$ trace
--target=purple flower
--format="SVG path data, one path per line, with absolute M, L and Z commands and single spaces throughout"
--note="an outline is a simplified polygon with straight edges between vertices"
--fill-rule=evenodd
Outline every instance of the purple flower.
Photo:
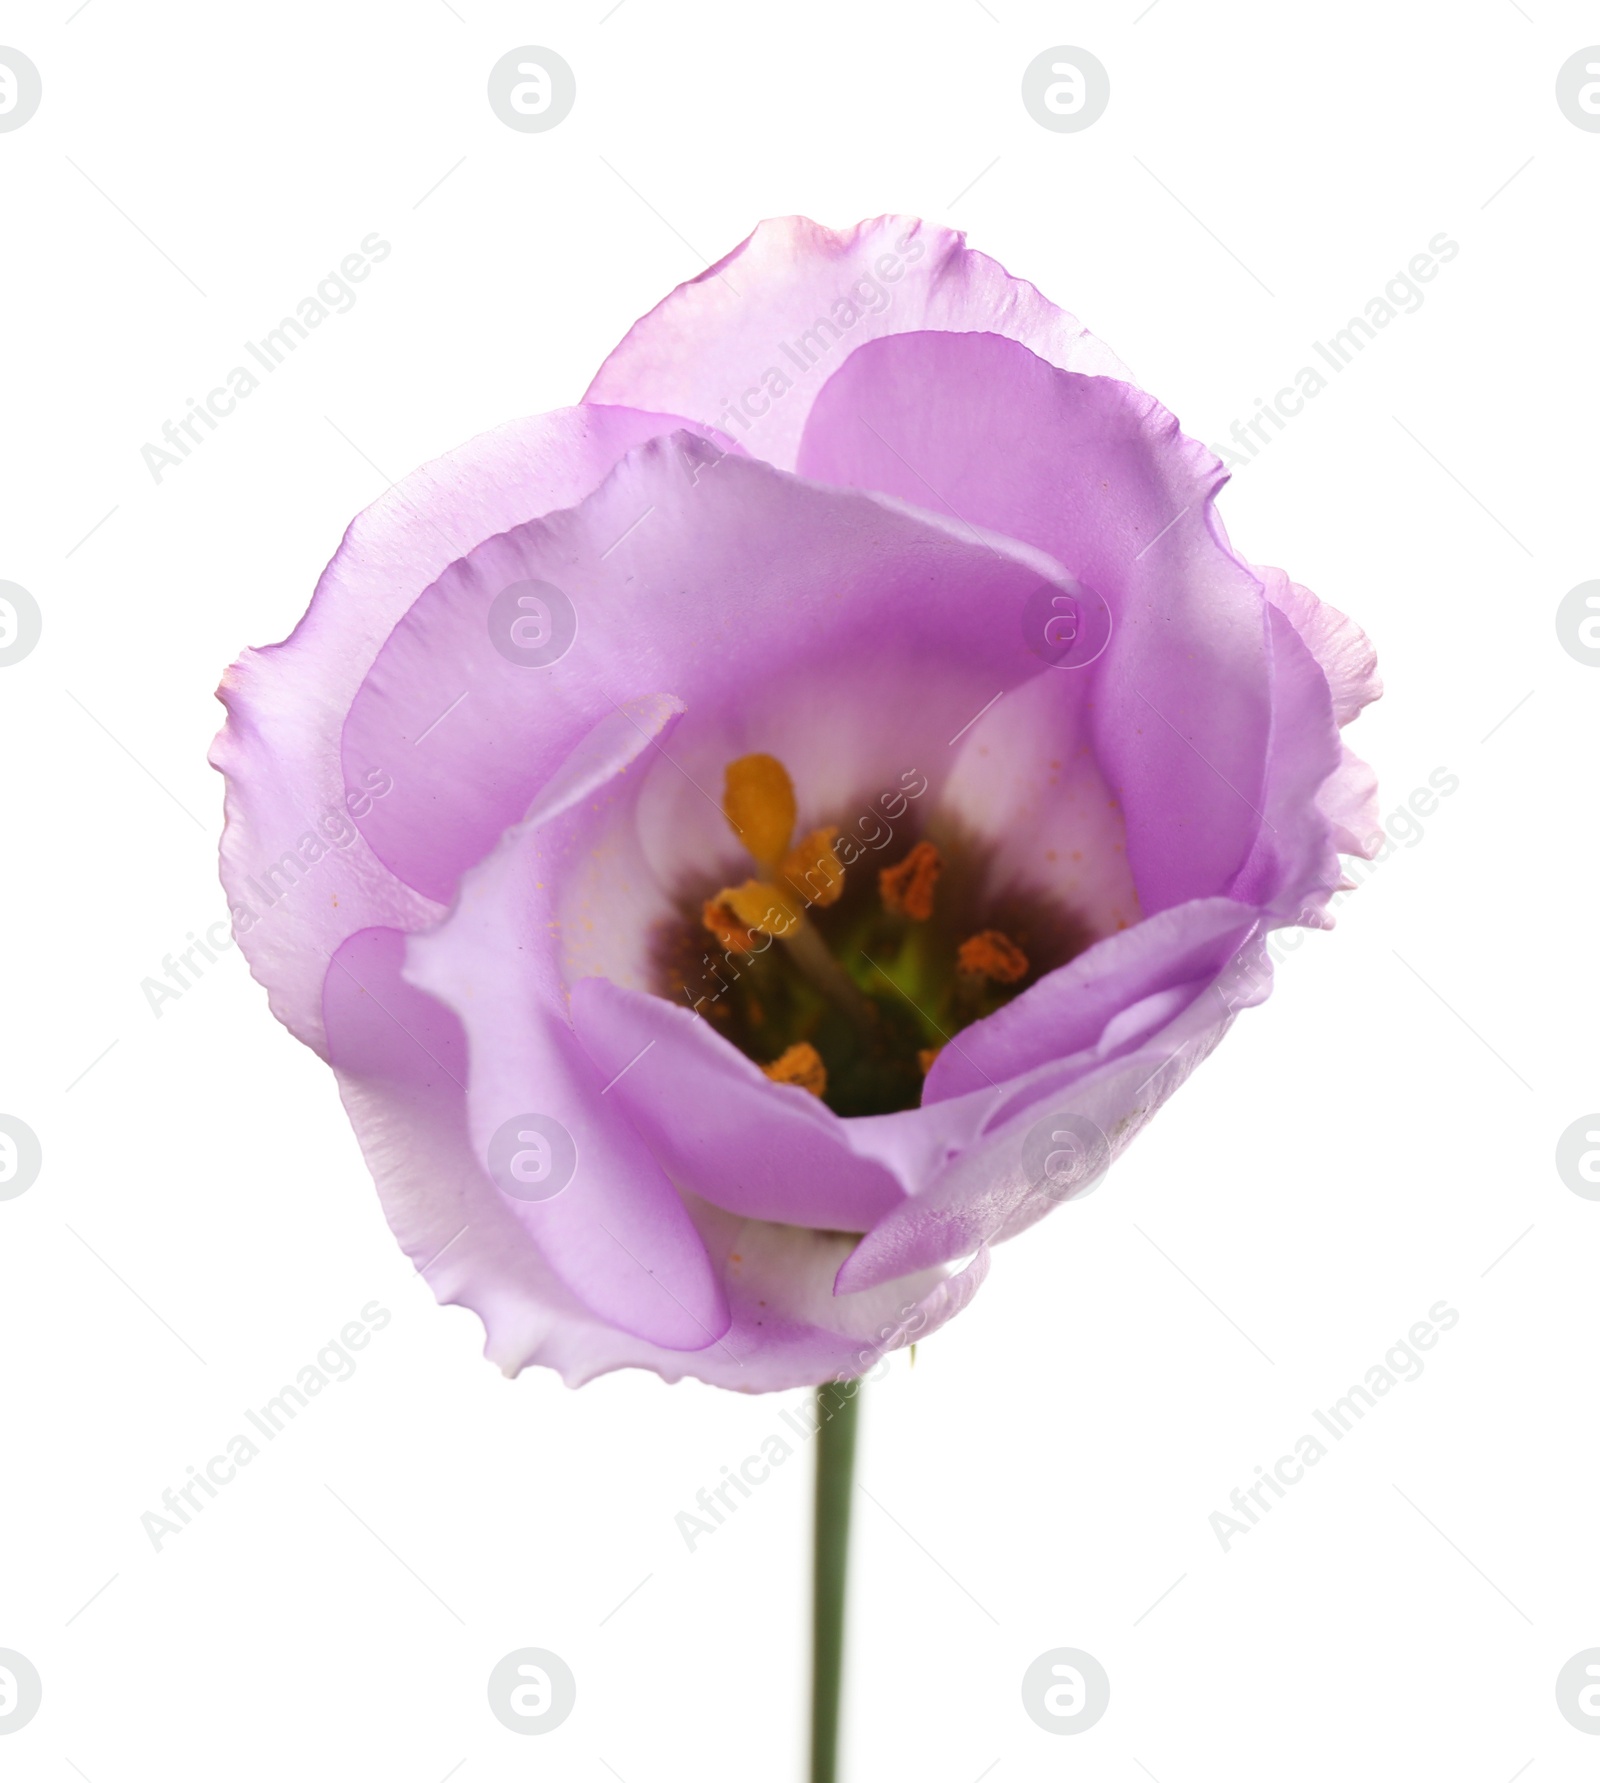
M 947 230 L 893 217 L 837 234 L 800 219 L 771 223 L 636 324 L 576 407 L 506 425 L 406 478 L 352 524 L 294 635 L 230 670 L 215 761 L 229 781 L 222 870 L 241 943 L 279 1018 L 332 1065 L 394 1233 L 443 1301 L 472 1307 L 507 1373 L 539 1361 L 576 1383 L 625 1365 L 759 1391 L 854 1375 L 958 1313 L 982 1283 L 991 1244 L 1019 1233 L 1105 1168 L 1270 980 L 1265 937 L 1284 924 L 1321 926 L 1346 853 L 1371 833 L 1372 780 L 1338 732 L 1379 689 L 1361 631 L 1284 575 L 1236 556 L 1212 505 L 1223 471 L 1076 321 Z

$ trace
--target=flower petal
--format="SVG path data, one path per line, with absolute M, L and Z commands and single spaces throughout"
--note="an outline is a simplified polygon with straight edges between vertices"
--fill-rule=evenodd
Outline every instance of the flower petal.
M 1182 436 L 1175 421 L 1151 399 L 1125 383 L 1058 370 L 1016 342 L 995 335 L 922 333 L 878 341 L 858 349 L 831 378 L 812 409 L 798 461 L 803 474 L 850 486 L 879 490 L 1047 550 L 1110 606 L 1110 642 L 1092 665 L 1048 671 L 1062 681 L 1093 675 L 1094 755 L 1120 800 L 1134 882 L 1146 913 L 1225 891 L 1249 855 L 1259 826 L 1271 724 L 1270 666 L 1261 584 L 1226 548 L 1212 527 L 1212 502 L 1224 472 L 1209 451 Z
M 1046 1118 L 1074 1117 L 1094 1123 L 1105 1137 L 1109 1163 L 1119 1157 L 1157 1110 L 1221 1040 L 1238 1009 L 1264 997 L 1269 979 L 1258 940 L 1250 939 L 1219 976 L 1157 994 L 1153 1002 L 1167 1017 L 1129 1036 L 1132 1044 L 1103 1059 L 1080 1055 L 1038 1069 L 989 1095 L 990 1116 L 979 1141 L 963 1149 L 926 1188 L 884 1218 L 861 1242 L 839 1273 L 838 1291 L 851 1293 L 971 1254 L 980 1246 L 1013 1237 L 1053 1210 L 1058 1203 L 1034 1169 L 1025 1143 Z
M 588 978 L 572 990 L 572 1013 L 576 1033 L 604 1078 L 616 1080 L 612 1091 L 669 1175 L 703 1199 L 744 1217 L 847 1233 L 863 1232 L 905 1198 L 905 1190 L 888 1168 L 851 1150 L 840 1118 L 805 1090 L 775 1083 L 700 1017 L 661 998 L 618 986 L 606 978 Z
M 576 1175 L 550 1199 L 518 1200 L 515 1211 L 558 1276 L 587 1306 L 614 1325 L 670 1349 L 701 1349 L 726 1332 L 730 1316 L 716 1274 L 674 1188 L 619 1106 L 605 1101 L 606 1085 L 570 1031 L 553 927 L 559 922 L 551 885 L 565 859 L 588 843 L 592 807 L 631 803 L 656 740 L 668 733 L 681 707 L 661 698 L 610 713 L 593 728 L 546 786 L 524 820 L 465 881 L 460 899 L 440 927 L 411 939 L 407 978 L 454 1009 L 468 1034 L 472 1065 L 467 1091 L 469 1126 L 479 1158 L 488 1160 L 496 1135 L 528 1115 L 555 1120 L 576 1147 Z
M 1335 846 L 1339 852 L 1371 859 L 1385 840 L 1381 824 L 1376 774 L 1364 760 L 1346 748 L 1342 750 L 1339 768 L 1323 785 L 1318 794 L 1318 806 L 1328 821 Z
M 865 341 L 914 330 L 990 331 L 1022 341 L 1050 362 L 1087 373 L 1127 376 L 1112 352 L 1077 321 L 987 256 L 966 248 L 963 234 L 913 218 L 887 216 L 833 232 L 801 216 L 768 220 L 722 260 L 683 285 L 637 323 L 595 376 L 585 401 L 663 408 L 721 428 L 753 454 L 791 469 L 810 405 L 828 374 Z
M 1256 574 L 1261 578 L 1268 600 L 1285 613 L 1317 661 L 1329 685 L 1335 720 L 1341 728 L 1351 722 L 1366 705 L 1380 698 L 1383 690 L 1374 646 L 1361 628 L 1344 614 L 1302 586 L 1293 582 L 1284 571 L 1268 566 L 1256 566 Z
M 822 488 L 683 434 L 641 446 L 579 507 L 501 533 L 449 567 L 395 626 L 355 699 L 343 732 L 346 764 L 393 763 L 394 790 L 374 806 L 364 830 L 375 852 L 399 877 L 440 902 L 522 811 L 576 737 L 635 695 L 668 689 L 689 708 L 643 816 L 666 878 L 689 864 L 740 883 L 749 869 L 722 816 L 719 795 L 727 762 L 757 750 L 806 765 L 799 822 L 840 821 L 852 801 L 910 769 L 938 778 L 948 771 L 950 738 L 984 702 L 1045 669 L 1022 648 L 1019 616 L 1027 596 L 1060 572 L 1044 554 L 852 491 Z M 496 649 L 489 623 L 499 592 L 530 580 L 560 587 L 579 619 L 571 648 L 548 666 L 524 667 Z M 886 661 L 910 697 L 884 698 Z
M 953 1277 L 936 1270 L 857 1295 L 834 1297 L 833 1280 L 851 1244 L 847 1238 L 764 1225 L 694 1203 L 689 1211 L 723 1267 L 732 1323 L 719 1341 L 697 1352 L 668 1350 L 603 1322 L 569 1291 L 546 1263 L 532 1235 L 485 1173 L 469 1137 L 466 1112 L 467 1040 L 453 1012 L 401 976 L 407 938 L 397 930 L 373 929 L 346 939 L 329 970 L 325 994 L 326 1039 L 342 1095 L 394 1234 L 442 1303 L 467 1306 L 483 1320 L 488 1358 L 510 1376 L 532 1363 L 551 1367 L 572 1387 L 624 1366 L 649 1368 L 668 1381 L 693 1378 L 750 1393 L 783 1390 L 862 1373 L 884 1353 L 930 1333 L 967 1304 L 984 1276 L 986 1255 Z
M 348 780 L 340 759 L 340 733 L 350 704 L 393 627 L 425 586 L 484 539 L 588 494 L 628 447 L 680 425 L 674 418 L 614 408 L 579 407 L 521 420 L 486 433 L 399 481 L 352 523 L 318 584 L 310 608 L 287 641 L 246 653 L 226 674 L 218 695 L 230 715 L 210 758 L 228 780 L 221 871 L 242 950 L 280 1020 L 311 1047 L 323 1046 L 321 991 L 330 958 L 345 937 L 369 925 L 417 928 L 438 918 L 440 905 L 395 878 L 357 829 L 382 803 L 402 759 L 352 758 Z
M 1267 606 L 1272 646 L 1273 727 L 1267 777 L 1262 794 L 1262 820 L 1251 855 L 1230 889 L 1235 898 L 1270 909 L 1281 922 L 1322 926 L 1321 914 L 1340 881 L 1340 870 L 1331 827 L 1318 802 L 1321 790 L 1339 768 L 1342 755 L 1328 684 L 1314 656 L 1282 610 Z
M 572 1328 L 605 1329 L 548 1268 L 510 1202 L 492 1185 L 471 1145 L 466 1116 L 467 1041 L 454 1012 L 401 977 L 407 937 L 399 930 L 372 928 L 346 938 L 329 964 L 323 998 L 328 1057 L 339 1076 L 341 1094 L 393 1233 L 442 1304 L 467 1305 L 483 1319 L 490 1358 L 509 1374 L 544 1353 L 545 1345 Z
M 1098 943 L 982 1021 L 962 1031 L 940 1054 L 926 1081 L 924 1105 L 1018 1080 L 1035 1070 L 1091 1053 L 1120 1013 L 1161 992 L 1216 978 L 1260 920 L 1259 913 L 1229 898 L 1211 898 L 1173 907 Z
M 1269 600 L 1287 617 L 1316 660 L 1327 681 L 1336 725 L 1344 727 L 1383 692 L 1374 648 L 1361 627 L 1274 567 L 1257 567 Z M 1346 747 L 1333 774 L 1323 783 L 1315 802 L 1329 823 L 1336 851 L 1369 858 L 1382 841 L 1375 773 Z
M 939 798 L 939 815 L 977 839 L 987 853 L 987 881 L 993 889 L 1026 890 L 1071 913 L 1095 940 L 1139 922 L 1142 912 L 1127 855 L 1121 804 L 1105 780 L 1091 742 L 1094 715 L 1092 671 L 1048 670 L 999 699 L 954 745 L 955 763 Z

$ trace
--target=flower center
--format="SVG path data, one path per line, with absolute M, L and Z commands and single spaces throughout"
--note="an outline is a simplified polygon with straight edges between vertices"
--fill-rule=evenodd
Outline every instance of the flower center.
M 806 1089 L 844 1117 L 890 1113 L 919 1105 L 925 1076 L 944 1045 L 969 1024 L 989 1015 L 1087 946 L 1092 938 L 1080 919 L 1037 893 L 993 885 L 986 852 L 975 840 L 948 826 L 884 825 L 875 849 L 829 824 L 795 837 L 797 803 L 789 772 L 771 755 L 754 753 L 727 765 L 722 803 L 724 817 L 757 870 L 738 884 L 696 887 L 658 936 L 657 965 L 662 994 L 683 999 L 776 1080 Z

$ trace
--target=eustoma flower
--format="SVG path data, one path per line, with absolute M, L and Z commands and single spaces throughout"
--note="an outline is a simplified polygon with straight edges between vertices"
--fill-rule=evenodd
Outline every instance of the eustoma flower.
M 394 1233 L 443 1300 L 475 1309 L 504 1370 L 545 1363 L 574 1383 L 625 1365 L 757 1391 L 851 1377 L 961 1311 L 982 1283 L 992 1245 L 1019 1234 L 1111 1162 L 1269 981 L 1264 942 L 1274 927 L 1317 924 L 1369 822 L 1372 782 L 1339 733 L 1377 689 L 1367 640 L 1306 590 L 1232 550 L 1213 505 L 1223 471 L 1078 323 L 945 229 L 889 218 L 838 235 L 801 220 L 770 224 L 635 325 L 576 407 L 506 425 L 404 479 L 351 526 L 294 635 L 230 670 L 216 761 L 229 780 L 222 868 L 241 943 L 281 1020 L 331 1063 Z

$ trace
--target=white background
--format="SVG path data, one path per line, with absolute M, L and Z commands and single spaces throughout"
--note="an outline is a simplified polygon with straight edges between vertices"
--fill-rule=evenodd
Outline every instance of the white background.
M 864 1413 L 846 1732 L 852 1779 L 1437 1778 L 1593 1778 L 1600 1749 L 1556 1712 L 1557 1669 L 1600 1638 L 1594 1483 L 1600 1210 L 1559 1180 L 1555 1140 L 1596 1105 L 1592 918 L 1596 672 L 1559 649 L 1553 612 L 1594 560 L 1596 136 L 1574 129 L 1554 103 L 1556 69 L 1600 34 L 1600 7 L 1555 0 L 1342 4 L 858 0 L 791 5 L 422 0 L 260 7 L 55 0 L 0 6 L 0 34 L 41 68 L 43 106 L 0 144 L 5 349 L 0 570 L 41 604 L 43 643 L 0 677 L 7 916 L 0 1105 L 41 1135 L 43 1174 L 0 1210 L 4 1452 L 0 1640 L 40 1668 L 45 1706 L 0 1752 L 17 1780 L 368 1778 L 407 1783 L 801 1776 L 809 1466 L 798 1456 L 691 1556 L 672 1519 L 775 1429 L 782 1404 L 630 1375 L 570 1393 L 544 1373 L 502 1380 L 469 1313 L 438 1310 L 389 1237 L 325 1068 L 276 1026 L 236 950 L 155 1018 L 140 982 L 225 911 L 214 869 L 222 787 L 204 761 L 225 664 L 291 629 L 347 520 L 408 469 L 502 419 L 571 402 L 634 317 L 769 215 L 800 211 L 837 226 L 893 208 L 952 223 L 1099 332 L 1198 438 L 1219 442 L 1441 230 L 1460 255 L 1222 496 L 1232 538 L 1356 615 L 1378 642 L 1389 693 L 1352 733 L 1394 810 L 1443 766 L 1461 786 L 1304 947 L 1103 1187 L 1003 1251 L 973 1308 L 870 1390 Z M 139 1521 L 371 1299 L 394 1318 L 337 1385 L 158 1554 Z M 139 451 L 374 229 L 394 250 L 337 316 L 157 486 Z M 1227 1554 L 1207 1522 L 1442 1297 L 1461 1320 L 1405 1383 Z M 486 1708 L 489 1667 L 526 1644 L 560 1652 L 578 1676 L 578 1710 L 547 1739 L 517 1739 Z M 515 134 L 486 105 L 489 66 L 520 44 L 549 44 L 577 71 L 577 107 L 549 134 Z M 1060 43 L 1090 48 L 1111 71 L 1111 106 L 1082 134 L 1047 133 L 1021 106 L 1022 68 Z M 1113 1681 L 1106 1718 L 1068 1742 L 1023 1715 L 1024 1667 L 1064 1644 L 1095 1653 Z

